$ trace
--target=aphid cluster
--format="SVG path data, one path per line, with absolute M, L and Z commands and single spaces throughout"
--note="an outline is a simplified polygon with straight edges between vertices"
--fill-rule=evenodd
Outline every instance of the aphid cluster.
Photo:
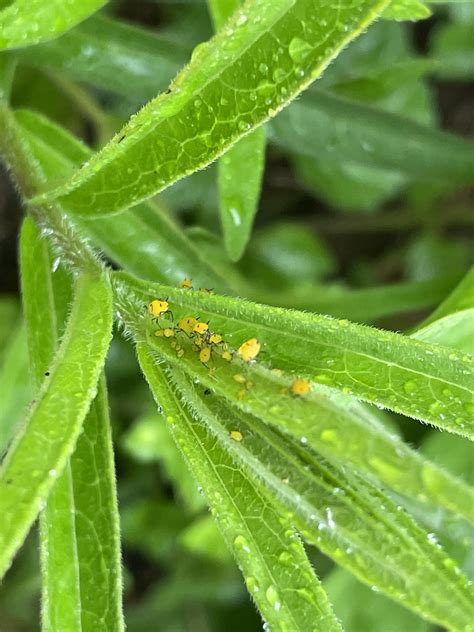
M 179 343 L 179 336 L 184 335 L 192 342 L 192 346 L 199 355 L 199 359 L 206 367 L 213 354 L 220 356 L 223 360 L 230 362 L 236 355 L 246 362 L 253 360 L 258 354 L 260 350 L 260 344 L 256 338 L 249 339 L 240 346 L 236 353 L 231 350 L 221 334 L 211 330 L 208 323 L 200 321 L 199 316 L 189 315 L 182 317 L 176 324 L 170 323 L 163 327 L 160 323 L 160 318 L 170 318 L 174 321 L 174 316 L 170 309 L 168 299 L 153 299 L 148 306 L 148 311 L 152 318 L 160 327 L 155 332 L 156 336 L 176 339 L 171 342 L 171 346 L 175 350 L 178 357 L 182 357 L 185 353 L 185 349 Z M 182 289 L 192 289 L 192 279 L 184 278 L 180 285 Z M 213 293 L 210 288 L 199 288 L 202 292 Z
M 167 299 L 154 299 L 148 305 L 148 312 L 159 327 L 154 333 L 157 337 L 173 338 L 171 345 L 179 358 L 185 356 L 185 350 L 180 343 L 184 336 L 192 343 L 191 348 L 198 353 L 200 362 L 207 366 L 214 354 L 230 363 L 236 356 L 242 361 L 249 363 L 255 360 L 261 349 L 261 345 L 257 338 L 251 338 L 242 343 L 236 351 L 232 351 L 222 335 L 211 330 L 208 322 L 202 322 L 199 316 L 189 315 L 180 318 L 176 323 Z M 285 387 L 282 393 L 299 397 L 308 394 L 311 390 L 311 383 L 303 378 L 296 378 L 289 387 Z M 242 387 L 238 394 L 242 399 L 254 384 L 241 373 L 237 373 L 232 377 Z M 189 290 L 193 289 L 191 278 L 185 278 L 180 284 L 181 289 Z M 160 322 L 161 318 L 172 319 L 163 327 Z M 271 369 L 277 375 L 283 375 L 280 369 Z M 212 289 L 200 288 L 202 292 L 212 293 Z

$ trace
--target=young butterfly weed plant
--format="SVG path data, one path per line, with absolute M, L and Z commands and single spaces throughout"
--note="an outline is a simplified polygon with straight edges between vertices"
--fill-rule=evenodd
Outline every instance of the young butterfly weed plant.
M 41 576 L 41 627 L 45 630 L 124 630 L 121 547 L 114 461 L 104 368 L 114 320 L 135 350 L 139 366 L 159 410 L 147 430 L 164 425 L 172 440 L 164 458 L 179 494 L 190 497 L 188 467 L 267 627 L 273 630 L 311 632 L 344 629 L 337 601 L 333 604 L 321 579 L 329 560 L 409 611 L 415 626 L 436 624 L 457 632 L 473 630 L 472 589 L 464 567 L 468 536 L 452 547 L 452 532 L 467 534 L 474 519 L 473 488 L 405 441 L 382 409 L 398 413 L 411 428 L 420 421 L 466 442 L 473 438 L 472 271 L 445 300 L 447 278 L 432 282 L 433 295 L 420 304 L 416 282 L 407 290 L 377 289 L 377 300 L 386 299 L 390 314 L 439 304 L 432 317 L 409 335 L 295 308 L 298 287 L 276 300 L 232 263 L 246 250 L 260 194 L 266 138 L 262 125 L 268 123 L 269 138 L 294 157 L 299 151 L 312 161 L 325 159 L 310 121 L 329 116 L 335 165 L 361 162 L 361 169 L 390 169 L 420 179 L 443 175 L 460 187 L 472 174 L 472 147 L 467 141 L 406 119 L 397 130 L 397 115 L 311 88 L 307 97 L 275 116 L 318 77 L 347 44 L 378 19 L 417 19 L 430 13 L 422 3 L 379 0 L 341 1 L 338 5 L 302 0 L 208 2 L 217 34 L 195 49 L 188 63 L 166 90 L 128 120 L 122 130 L 95 154 L 59 124 L 31 109 L 14 109 L 8 101 L 16 64 L 57 71 L 75 105 L 102 126 L 105 115 L 87 92 L 71 82 L 80 79 L 119 95 L 125 86 L 111 80 L 114 63 L 95 40 L 99 25 L 126 57 L 140 59 L 148 81 L 141 81 L 139 64 L 125 66 L 131 105 L 150 95 L 150 75 L 164 61 L 171 68 L 187 55 L 172 42 L 98 15 L 78 24 L 105 3 L 70 2 L 65 13 L 53 2 L 46 7 L 17 0 L 1 10 L 0 153 L 26 209 L 19 244 L 22 300 L 33 396 L 22 425 L 0 414 L 0 516 L 0 573 L 3 578 L 39 516 Z M 219 158 L 219 207 L 226 252 L 212 245 L 212 239 L 187 235 L 161 203 L 148 198 Z M 317 292 L 328 292 L 330 313 L 342 316 L 354 293 L 313 283 L 300 288 L 304 306 L 318 305 Z M 155 602 L 125 612 L 131 630 L 149 629 L 156 612 L 166 613 L 159 591 Z M 19 401 L 3 368 L 0 378 L 10 401 Z M 124 506 L 124 543 L 128 546 L 130 512 Z M 371 146 L 370 156 L 353 140 L 359 133 Z M 354 313 L 371 315 L 361 295 Z M 167 613 L 162 629 L 174 629 Z M 13 348 L 3 356 L 14 366 Z M 134 540 L 147 540 L 146 528 Z M 382 138 L 373 138 L 372 121 Z M 412 143 L 399 131 L 410 130 Z

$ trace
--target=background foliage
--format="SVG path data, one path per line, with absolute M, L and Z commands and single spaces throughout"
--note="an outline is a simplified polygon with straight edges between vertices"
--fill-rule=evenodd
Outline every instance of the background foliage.
M 0 0 L 0 227 L 2 278 L 0 302 L 0 575 L 0 629 L 8 632 L 98 630 L 195 632 L 268 629 L 287 631 L 345 630 L 351 632 L 473 630 L 472 486 L 474 291 L 470 234 L 473 222 L 470 188 L 473 182 L 472 101 L 474 11 L 472 3 L 407 0 L 277 0 L 168 2 Z M 200 363 L 193 338 L 173 329 L 171 337 L 154 335 L 192 313 L 225 339 L 232 360 L 225 360 L 223 343 L 212 345 L 209 363 Z M 262 345 L 255 362 L 245 363 L 235 350 L 255 336 Z M 154 297 L 168 300 L 172 313 L 153 321 L 145 306 Z M 297 377 L 310 387 L 304 396 L 291 392 Z M 183 278 L 192 278 L 193 289 L 180 289 Z

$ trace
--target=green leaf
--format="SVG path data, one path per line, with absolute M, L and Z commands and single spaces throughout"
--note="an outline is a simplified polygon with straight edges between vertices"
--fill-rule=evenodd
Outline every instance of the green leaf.
M 210 254 L 201 239 L 191 242 L 176 223 L 156 204 L 146 203 L 112 217 L 102 217 L 98 220 L 79 220 L 80 227 L 107 256 L 130 272 L 145 279 L 178 284 L 183 278 L 192 276 L 196 287 L 211 287 L 221 292 L 245 294 L 270 304 L 286 306 L 369 322 L 387 315 L 426 308 L 439 303 L 452 288 L 457 278 L 442 278 L 424 282 L 411 282 L 354 290 L 338 286 L 306 285 L 287 291 L 271 292 L 271 282 L 267 281 L 264 289 L 255 294 L 255 289 L 233 278 L 220 261 L 212 266 Z M 74 165 L 90 158 L 91 151 L 60 127 L 35 112 L 20 110 L 15 113 L 15 118 L 26 134 L 34 155 L 49 179 L 71 173 Z M 249 266 L 262 270 L 271 263 L 266 259 L 278 256 L 274 263 L 279 267 L 277 276 L 281 281 L 290 271 L 287 260 L 295 264 L 295 258 L 303 258 L 302 248 L 310 255 L 324 258 L 317 268 L 304 266 L 303 260 L 297 269 L 298 279 L 313 280 L 324 271 L 330 271 L 332 264 L 321 245 L 310 240 L 308 234 L 302 246 L 300 231 L 285 225 L 271 230 L 263 238 L 264 244 L 253 253 Z M 296 285 L 293 276 L 289 284 Z M 275 276 L 272 267 L 271 276 Z
M 220 159 L 218 167 L 218 180 L 220 200 L 220 214 L 226 249 L 231 260 L 236 261 L 240 259 L 249 240 L 257 208 L 260 195 L 264 166 L 266 139 L 264 128 L 260 128 L 238 142 Z
M 46 499 L 55 482 L 56 477 L 61 474 L 73 449 L 89 407 L 96 391 L 98 377 L 103 366 L 111 334 L 112 312 L 110 289 L 105 279 L 83 273 L 78 277 L 75 298 L 62 342 L 52 364 L 24 426 L 13 442 L 0 470 L 0 512 L 4 519 L 0 527 L 0 575 L 4 574 Z M 30 282 L 33 275 L 32 270 L 24 268 L 23 272 Z M 31 236 L 26 227 L 23 239 L 28 240 Z M 45 351 L 49 344 L 46 338 L 44 357 L 49 358 Z
M 86 82 L 130 98 L 131 93 L 142 102 L 155 95 L 158 90 L 164 90 L 173 76 L 177 73 L 184 64 L 189 54 L 188 50 L 151 31 L 124 23 L 102 15 L 95 15 L 58 39 L 31 48 L 18 51 L 18 57 L 23 63 L 60 72 L 75 80 Z
M 336 611 L 344 624 L 346 632 L 381 632 L 381 622 L 383 622 L 383 632 L 400 632 L 404 630 L 411 632 L 432 632 L 432 626 L 427 622 L 413 615 L 405 609 L 390 601 L 359 582 L 342 569 L 334 569 L 325 580 L 324 584 Z
M 35 203 L 43 203 L 55 199 L 62 200 L 66 209 L 85 215 L 117 212 L 154 194 L 181 178 L 209 164 L 240 138 L 273 116 L 314 80 L 347 43 L 371 23 L 386 4 L 386 0 L 363 0 L 355 6 L 347 0 L 340 6 L 334 7 L 321 1 L 316 9 L 314 2 L 309 0 L 278 0 L 278 2 L 248 2 L 210 42 L 195 49 L 190 63 L 170 86 L 171 93 L 157 97 L 138 113 L 111 143 L 107 145 L 65 184 L 35 199 Z
M 173 288 L 134 281 L 126 273 L 117 273 L 114 278 L 125 280 L 128 286 L 134 289 L 146 304 L 155 297 L 168 297 L 173 309 L 179 308 L 187 314 L 200 314 L 203 321 L 210 320 L 213 331 L 224 332 L 230 346 L 236 350 L 248 338 L 258 337 L 262 347 L 261 363 L 254 367 L 250 365 L 249 370 L 262 378 L 262 393 L 255 395 L 256 405 L 266 410 L 278 389 L 278 379 L 270 374 L 270 368 L 282 369 L 289 376 L 300 376 L 356 396 L 362 400 L 375 403 L 409 416 L 465 436 L 474 436 L 472 414 L 472 357 L 453 353 L 449 348 L 420 342 L 395 333 L 353 324 L 346 320 L 339 321 L 328 317 L 264 306 L 229 297 L 211 296 L 201 292 L 184 291 Z M 230 370 L 222 365 L 221 369 L 226 375 Z M 259 381 L 254 390 L 259 390 Z
M 2 395 L 2 404 L 0 408 L 0 454 L 3 453 L 15 430 L 23 414 L 31 394 L 29 382 L 27 353 L 26 332 L 22 323 L 11 334 L 10 340 L 0 359 L 0 391 Z
M 20 48 L 57 37 L 74 26 L 106 4 L 107 0 L 69 0 L 66 6 L 61 0 L 49 0 L 45 2 L 41 0 L 15 0 L 0 12 L 0 49 Z
M 126 451 L 137 460 L 146 463 L 157 461 L 162 462 L 166 473 L 166 478 L 169 478 L 177 495 L 183 500 L 186 506 L 192 511 L 196 511 L 203 507 L 204 502 L 201 495 L 197 492 L 195 482 L 186 466 L 169 433 L 164 424 L 162 415 L 154 413 L 138 419 L 123 438 L 123 444 Z
M 404 21 L 409 20 L 414 21 L 429 18 L 432 14 L 430 8 L 419 0 L 393 0 L 383 12 L 382 17 L 386 19 L 391 19 L 399 21 Z
M 473 22 L 467 22 L 451 23 L 453 24 L 442 24 L 438 26 L 434 32 L 432 39 L 432 49 L 431 53 L 438 62 L 437 69 L 437 74 L 442 78 L 451 81 L 455 79 L 462 80 L 471 80 L 474 76 L 474 50 L 472 36 Z
M 359 471 L 383 482 L 387 486 L 403 494 L 424 502 L 439 504 L 474 521 L 473 509 L 474 503 L 472 490 L 419 456 L 395 435 L 387 431 L 373 411 L 356 402 L 353 398 L 320 385 L 314 385 L 312 394 L 303 398 L 292 397 L 287 394 L 295 374 L 280 374 L 261 364 L 247 366 L 235 359 L 230 363 L 222 363 L 215 353 L 212 357 L 212 373 L 195 357 L 193 348 L 182 334 L 178 343 L 184 348 L 184 356 L 178 359 L 174 348 L 161 337 L 161 344 L 154 335 L 149 341 L 152 347 L 171 363 L 178 365 L 241 410 L 251 411 L 253 415 L 311 445 L 326 457 L 340 463 L 350 463 Z M 122 318 L 137 338 L 143 340 L 146 336 L 146 325 L 142 321 L 143 305 L 131 304 L 128 286 L 122 287 L 120 282 L 117 287 L 118 308 Z M 255 333 L 244 320 L 239 323 L 239 335 L 249 337 Z M 246 390 L 235 378 L 235 374 L 243 374 L 251 388 Z M 227 338 L 228 326 L 222 319 L 218 329 Z M 212 328 L 216 322 L 214 316 L 210 321 Z M 196 312 L 187 309 L 182 315 Z M 175 317 L 180 318 L 173 304 Z M 292 340 L 286 343 L 291 348 Z
M 121 610 L 121 578 L 119 533 L 113 461 L 105 382 L 100 380 L 99 391 L 84 422 L 84 427 L 71 458 L 49 494 L 46 507 L 41 514 L 40 525 L 42 568 L 42 620 L 44 630 L 95 629 L 104 621 L 110 629 L 118 630 L 123 629 Z M 46 372 L 47 377 L 67 317 L 71 291 L 71 280 L 60 267 L 52 274 L 52 263 L 46 243 L 31 220 L 27 219 L 22 232 L 21 251 L 23 299 L 27 323 L 32 374 L 35 390 L 39 392 Z M 90 537 L 92 528 L 95 534 L 94 538 Z
M 154 362 L 146 347 L 140 346 L 138 351 L 140 363 L 158 404 L 166 410 L 168 426 L 195 476 L 202 487 L 218 525 L 244 575 L 247 587 L 268 625 L 276 630 L 306 631 L 309 620 L 313 630 L 329 631 L 341 629 L 331 610 L 330 605 L 311 567 L 296 533 L 288 520 L 278 514 L 261 493 L 257 484 L 236 467 L 227 451 L 196 421 L 182 404 L 179 395 L 170 383 L 165 371 Z
M 420 327 L 424 327 L 443 317 L 459 311 L 468 310 L 474 307 L 474 268 L 471 268 L 459 284 L 443 302 L 438 307 L 423 323 Z
M 427 181 L 448 180 L 473 182 L 474 158 L 473 143 L 442 131 L 427 127 L 403 117 L 320 91 L 312 90 L 271 122 L 269 134 L 270 139 L 298 154 L 334 162 L 354 162 L 390 170 Z
M 294 309 L 311 311 L 360 322 L 372 322 L 383 317 L 427 308 L 440 302 L 453 287 L 458 277 L 442 277 L 427 281 L 403 282 L 386 285 L 363 288 L 349 288 L 337 285 L 322 285 L 304 284 L 291 290 L 271 291 L 267 288 L 259 292 L 250 289 L 248 293 L 249 297 L 276 306 L 290 306 Z
M 387 497 L 375 487 L 342 467 L 336 467 L 312 451 L 280 436 L 249 415 L 232 408 L 202 387 L 196 387 L 178 371 L 172 370 L 168 375 L 192 410 L 194 415 L 229 453 L 251 480 L 258 480 L 265 489 L 269 500 L 283 513 L 288 516 L 306 541 L 313 544 L 364 581 L 425 616 L 441 623 L 455 624 L 459 630 L 470 620 L 470 594 L 467 578 L 460 575 L 454 561 L 445 555 L 425 532 L 421 529 Z M 240 433 L 240 442 L 232 438 L 236 430 Z
M 439 319 L 426 326 L 417 330 L 413 337 L 417 339 L 458 349 L 474 355 L 474 308 L 459 311 Z
M 99 381 L 98 393 L 84 422 L 84 430 L 78 440 L 77 445 L 71 460 L 72 490 L 75 510 L 74 525 L 76 543 L 81 601 L 81 630 L 113 630 L 119 632 L 124 630 L 122 610 L 122 576 L 121 569 L 119 519 L 117 504 L 113 450 L 105 381 L 102 377 Z M 56 576 L 58 594 L 65 590 L 63 578 Z M 54 608 L 58 601 L 52 600 L 51 604 Z M 64 629 L 52 626 L 53 630 Z M 92 529 L 94 537 L 90 537 Z
M 14 56 L 6 53 L 0 54 L 0 101 L 8 101 L 9 98 L 17 61 Z
M 185 235 L 181 227 L 177 224 L 156 204 L 150 202 L 122 212 L 119 216 L 103 217 L 98 220 L 77 220 L 83 232 L 114 261 L 131 272 L 144 278 L 178 284 L 184 278 L 191 275 L 198 286 L 218 288 L 222 292 L 231 291 L 231 286 L 228 280 L 213 268 L 199 248 L 195 247 Z M 48 179 L 68 174 L 72 171 L 74 166 L 88 159 L 92 152 L 63 129 L 39 114 L 26 110 L 20 110 L 15 113 L 15 118 L 25 134 L 33 154 Z
M 239 260 L 244 251 L 250 235 L 259 200 L 263 176 L 266 140 L 264 128 L 260 128 L 240 141 L 226 153 L 225 157 L 220 160 L 218 168 L 219 207 L 225 246 L 230 259 L 234 261 Z M 239 8 L 240 0 L 210 0 L 208 4 L 216 31 L 223 27 L 224 22 Z

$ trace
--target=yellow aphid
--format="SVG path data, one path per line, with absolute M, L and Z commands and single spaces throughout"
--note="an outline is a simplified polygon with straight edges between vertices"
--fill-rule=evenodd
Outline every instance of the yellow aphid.
M 204 364 L 208 362 L 210 360 L 211 354 L 211 349 L 210 347 L 206 347 L 200 350 L 199 357 L 200 361 Z
M 165 328 L 163 331 L 163 335 L 168 338 L 170 337 L 174 337 L 175 335 L 175 330 L 171 328 Z
M 228 351 L 224 351 L 222 354 L 222 359 L 223 359 L 230 362 L 232 359 L 232 353 Z
M 176 341 L 172 341 L 171 343 L 171 347 L 174 349 L 178 349 L 180 348 L 177 342 Z
M 196 318 L 192 316 L 184 316 L 178 323 L 178 328 L 187 334 L 191 334 L 193 331 L 194 327 L 198 322 Z
M 200 292 L 204 292 L 208 294 L 214 294 L 213 289 L 209 288 L 201 287 L 199 289 Z
M 238 398 L 242 400 L 243 399 L 247 396 L 247 392 L 246 388 L 243 388 L 239 390 L 238 394 Z
M 160 329 L 158 330 L 156 330 L 154 335 L 158 337 L 162 337 L 164 334 L 164 330 Z
M 299 396 L 307 394 L 311 389 L 311 383 L 307 380 L 302 378 L 298 378 L 292 383 L 291 388 L 291 393 Z
M 189 278 L 185 278 L 181 281 L 180 286 L 183 289 L 192 289 L 192 280 Z
M 281 369 L 276 368 L 272 368 L 274 369 L 271 369 L 271 373 L 278 377 L 282 376 L 283 373 Z
M 223 340 L 222 336 L 220 334 L 212 333 L 209 337 L 209 342 L 216 345 L 220 344 Z
M 246 383 L 246 379 L 244 375 L 240 374 L 235 374 L 234 373 L 233 378 L 236 382 L 240 384 L 244 384 Z
M 176 351 L 178 352 L 176 354 L 178 358 L 180 358 L 184 356 L 185 352 L 185 350 L 181 348 L 180 349 Z
M 169 311 L 169 303 L 165 300 L 155 299 L 149 303 L 148 308 L 150 314 L 154 317 L 158 317 L 164 314 Z
M 207 331 L 208 331 L 209 327 L 207 323 L 196 322 L 196 323 L 193 328 L 194 332 L 202 335 L 203 334 Z
M 193 343 L 197 348 L 202 348 L 205 343 L 205 341 L 200 337 L 196 337 L 198 338 L 194 338 Z
M 242 441 L 243 437 L 242 433 L 240 431 L 236 430 L 232 430 L 229 434 L 230 438 L 238 442 Z
M 260 351 L 261 346 L 256 338 L 251 338 L 243 343 L 239 348 L 237 352 L 240 357 L 245 361 L 248 362 L 252 360 L 257 356 Z

